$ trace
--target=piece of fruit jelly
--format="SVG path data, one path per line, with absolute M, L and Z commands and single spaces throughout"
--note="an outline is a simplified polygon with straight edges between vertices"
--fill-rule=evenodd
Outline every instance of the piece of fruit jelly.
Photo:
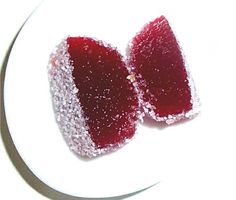
M 139 112 L 139 103 L 136 91 L 133 85 L 129 79 L 129 73 L 121 56 L 118 51 L 107 44 L 87 37 L 68 37 L 60 43 L 55 51 L 50 57 L 49 72 L 49 78 L 54 108 L 58 124 L 67 142 L 73 151 L 81 156 L 92 157 L 109 152 L 113 151 L 120 147 L 129 141 L 135 133 Z
M 169 124 L 173 123 L 183 118 L 189 118 L 196 114 L 198 98 L 197 98 L 194 85 L 189 73 L 188 69 L 186 69 L 185 62 L 181 50 L 173 32 L 168 22 L 164 16 L 162 16 L 144 26 L 142 30 L 134 37 L 129 46 L 128 63 L 130 67 L 130 71 L 134 74 L 139 93 L 144 111 L 150 115 L 154 119 L 158 121 L 164 121 Z

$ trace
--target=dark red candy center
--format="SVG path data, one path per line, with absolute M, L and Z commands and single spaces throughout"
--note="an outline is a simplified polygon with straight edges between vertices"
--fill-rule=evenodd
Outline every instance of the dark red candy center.
M 133 86 L 127 77 L 129 75 L 121 56 L 116 49 L 90 38 L 82 37 L 68 37 L 67 42 L 69 45 L 68 51 L 70 55 L 71 62 L 74 67 L 73 76 L 75 84 L 79 91 L 77 95 L 80 102 L 86 119 L 86 123 L 89 128 L 89 133 L 93 141 L 97 147 L 102 148 L 111 145 L 116 145 L 123 142 L 134 135 L 135 129 L 135 121 L 137 120 L 138 100 Z
M 134 72 L 139 83 L 139 87 L 144 95 L 143 96 L 144 102 L 148 102 L 155 107 L 154 111 L 158 116 L 163 117 L 170 115 L 177 114 L 191 110 L 192 106 L 191 99 L 191 94 L 184 62 L 179 45 L 165 17 L 162 16 L 146 25 L 138 35 L 133 39 L 130 51 L 130 57 L 129 64 L 135 67 Z

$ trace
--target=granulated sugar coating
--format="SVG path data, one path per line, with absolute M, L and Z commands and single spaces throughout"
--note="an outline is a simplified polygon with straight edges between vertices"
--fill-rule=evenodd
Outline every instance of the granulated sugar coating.
M 81 156 L 90 157 L 94 157 L 109 152 L 113 151 L 127 143 L 135 134 L 137 122 L 143 115 L 141 108 L 154 119 L 158 121 L 163 121 L 170 124 L 184 118 L 190 118 L 199 112 L 199 101 L 192 78 L 184 60 L 181 50 L 173 32 L 168 22 L 163 15 L 148 24 L 134 37 L 129 46 L 127 58 L 124 60 L 118 51 L 109 45 L 91 38 L 85 37 L 68 37 L 60 43 L 50 57 L 49 68 L 49 78 L 54 109 L 57 122 L 66 141 L 72 150 Z
M 180 48 L 167 20 L 162 16 L 147 24 L 131 41 L 128 57 L 128 63 L 130 66 L 130 71 L 135 74 L 138 89 L 144 110 L 153 118 L 158 121 L 164 121 L 169 124 L 186 117 L 188 118 L 197 113 L 198 100 L 193 83 L 184 61 Z
M 137 120 L 139 115 L 139 104 L 136 92 L 134 86 L 128 78 L 129 74 L 124 62 L 117 50 L 108 45 L 90 38 L 82 37 L 70 37 L 62 41 L 50 58 L 49 71 L 49 77 L 54 108 L 58 124 L 67 142 L 72 150 L 81 156 L 92 157 L 108 152 L 113 151 L 125 144 L 128 140 L 132 138 L 135 133 Z

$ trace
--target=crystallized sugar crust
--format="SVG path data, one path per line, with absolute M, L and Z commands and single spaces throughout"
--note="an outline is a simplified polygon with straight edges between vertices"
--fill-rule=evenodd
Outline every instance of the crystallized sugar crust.
M 55 51 L 51 54 L 49 66 L 49 79 L 52 98 L 56 120 L 61 131 L 65 139 L 71 150 L 77 154 L 82 156 L 93 157 L 111 150 L 110 148 L 102 149 L 97 149 L 94 143 L 91 139 L 88 132 L 88 127 L 78 98 L 77 97 L 78 90 L 75 85 L 72 75 L 73 67 L 70 62 L 69 58 L 68 49 L 68 45 L 65 39 L 57 47 Z
M 132 138 L 127 138 L 122 135 L 122 130 L 132 125 L 135 132 L 138 115 L 138 106 L 134 109 L 132 113 L 120 113 L 120 115 L 116 115 L 114 119 L 110 119 L 106 114 L 109 110 L 105 110 L 101 119 L 98 119 L 97 123 L 101 124 L 107 120 L 113 120 L 115 124 L 119 118 L 124 119 L 128 119 L 127 123 L 123 121 L 117 134 L 121 135 L 123 139 L 120 142 L 112 143 L 108 145 L 100 147 L 94 142 L 91 133 L 92 130 L 91 119 L 86 116 L 93 115 L 100 111 L 99 108 L 96 112 L 96 106 L 92 107 L 89 105 L 91 93 L 84 90 L 85 86 L 80 86 L 81 91 L 77 88 L 75 81 L 79 81 L 72 74 L 77 72 L 74 69 L 74 63 L 76 66 L 76 59 L 72 61 L 71 56 L 68 49 L 69 49 L 68 38 L 62 41 L 51 55 L 48 70 L 50 86 L 54 110 L 57 123 L 67 143 L 72 151 L 81 156 L 90 158 L 109 152 L 113 151 L 127 143 Z M 96 96 L 92 98 L 101 103 L 101 100 L 109 100 L 109 98 L 105 99 L 105 95 L 110 91 L 105 89 L 103 95 L 104 96 Z M 90 77 L 83 77 L 83 73 L 81 69 L 79 76 L 83 79 L 82 83 Z M 80 99 L 78 96 L 81 92 L 86 97 Z M 103 134 L 99 132 L 100 128 L 101 127 L 97 126 L 97 134 Z M 88 113 L 89 106 L 93 110 Z M 93 81 L 91 78 L 90 82 L 92 85 Z M 127 118 L 123 118 L 125 114 Z M 106 74 L 107 77 L 110 74 Z M 112 130 L 112 127 L 108 128 Z M 114 124 L 110 126 L 114 126 Z
M 82 156 L 86 156 L 91 157 L 101 153 L 96 150 L 93 142 L 90 138 L 88 132 L 88 127 L 87 127 L 81 106 L 76 94 L 77 94 L 78 90 L 75 85 L 73 80 L 72 75 L 73 66 L 70 64 L 68 51 L 68 46 L 66 40 L 63 40 L 57 47 L 55 51 L 51 54 L 49 66 L 49 76 L 50 86 L 52 98 L 56 120 L 61 131 L 66 141 L 71 149 L 76 153 Z

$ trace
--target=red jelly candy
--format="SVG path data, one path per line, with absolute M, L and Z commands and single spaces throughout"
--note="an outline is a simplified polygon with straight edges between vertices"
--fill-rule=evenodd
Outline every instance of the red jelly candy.
M 56 114 L 56 118 L 60 128 L 67 142 L 73 151 L 82 156 L 93 157 L 116 149 L 126 143 L 134 135 L 136 128 L 136 124 L 138 117 L 138 109 L 139 105 L 136 91 L 132 83 L 128 78 L 129 74 L 121 55 L 112 47 L 94 39 L 83 37 L 69 37 L 57 47 L 55 52 L 51 55 L 49 69 L 49 77 L 54 108 Z
M 137 86 L 139 91 L 139 95 L 142 101 L 142 105 L 145 112 L 150 114 L 151 117 L 158 121 L 164 121 L 169 124 L 186 117 L 191 117 L 195 112 L 195 105 L 196 95 L 194 89 L 193 82 L 190 77 L 189 73 L 186 69 L 184 60 L 178 43 L 170 27 L 168 22 L 164 16 L 161 16 L 148 24 L 135 36 L 131 42 L 128 58 L 131 71 L 135 75 L 137 82 Z

